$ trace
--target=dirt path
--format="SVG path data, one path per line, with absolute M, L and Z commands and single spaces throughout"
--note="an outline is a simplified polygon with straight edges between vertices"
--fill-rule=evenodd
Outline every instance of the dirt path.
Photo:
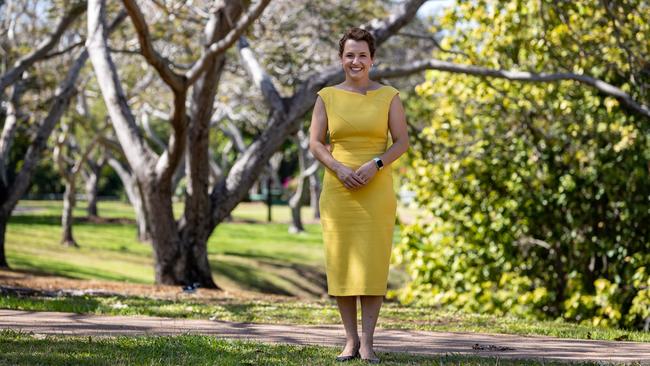
M 266 343 L 285 343 L 307 345 L 340 346 L 343 339 L 343 329 L 339 326 L 304 326 L 240 323 L 217 321 L 177 319 L 138 316 L 134 317 L 86 315 L 68 313 L 0 310 L 0 329 L 11 329 L 42 334 L 98 336 L 202 334 L 228 338 L 262 341 Z M 551 337 L 463 333 L 433 332 L 378 329 L 375 338 L 376 349 L 381 352 L 407 352 L 412 354 L 435 355 L 453 353 L 511 358 L 580 361 L 590 360 L 597 361 L 638 362 L 650 364 L 650 343 L 560 339 Z

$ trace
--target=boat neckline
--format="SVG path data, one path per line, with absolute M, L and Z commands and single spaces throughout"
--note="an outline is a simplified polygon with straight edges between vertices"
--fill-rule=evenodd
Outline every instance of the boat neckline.
M 383 85 L 376 89 L 367 90 L 365 94 L 360 93 L 336 87 L 337 86 L 331 86 L 331 88 L 349 93 L 358 95 L 363 96 L 367 96 L 368 94 L 368 93 L 377 91 L 383 88 L 388 87 L 387 85 Z

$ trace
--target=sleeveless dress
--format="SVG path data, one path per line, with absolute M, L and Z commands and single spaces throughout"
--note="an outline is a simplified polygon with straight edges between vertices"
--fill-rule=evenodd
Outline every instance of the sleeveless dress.
M 326 169 L 323 180 L 323 187 L 319 202 L 324 243 L 328 293 L 333 296 L 374 295 L 386 295 L 388 273 L 396 211 L 396 200 L 393 186 L 391 166 L 386 164 L 383 169 L 377 172 L 371 181 L 361 188 L 353 191 L 347 189 L 332 170 Z M 318 93 L 324 102 L 326 110 L 332 155 L 338 161 L 354 170 L 386 151 L 388 138 L 388 117 L 391 101 L 398 91 L 390 86 L 383 86 L 379 89 L 367 91 L 366 95 L 331 87 L 322 88 Z

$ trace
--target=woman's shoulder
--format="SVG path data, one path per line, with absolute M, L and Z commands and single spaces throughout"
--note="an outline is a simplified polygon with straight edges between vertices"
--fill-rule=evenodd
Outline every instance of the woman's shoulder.
M 316 93 L 322 97 L 325 95 L 329 94 L 333 86 L 327 86 L 325 87 L 324 87 Z
M 399 94 L 399 90 L 389 85 L 378 84 L 380 85 L 376 90 L 379 95 L 381 95 L 382 99 L 386 99 L 390 102 L 393 98 L 394 96 Z

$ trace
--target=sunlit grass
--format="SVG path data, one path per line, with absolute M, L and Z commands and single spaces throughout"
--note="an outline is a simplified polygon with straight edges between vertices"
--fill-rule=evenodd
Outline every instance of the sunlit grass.
M 309 297 L 318 297 L 325 292 L 325 274 L 321 227 L 318 223 L 309 223 L 314 212 L 308 207 L 303 208 L 306 232 L 292 235 L 288 231 L 291 210 L 286 206 L 273 205 L 273 223 L 258 220 L 266 220 L 266 207 L 259 203 L 242 203 L 233 212 L 233 221 L 220 224 L 208 241 L 208 255 L 215 281 L 223 288 Z M 93 223 L 85 220 L 85 202 L 81 201 L 75 211 L 74 237 L 81 247 L 77 248 L 64 247 L 59 244 L 61 232 L 60 219 L 62 205 L 61 201 L 21 201 L 8 226 L 6 237 L 6 252 L 10 266 L 15 269 L 53 274 L 72 278 L 114 280 L 148 284 L 153 283 L 154 277 L 152 247 L 147 243 L 141 243 L 136 240 L 136 229 L 134 223 Z M 99 201 L 100 217 L 116 219 L 134 219 L 133 209 L 127 204 L 116 201 Z M 404 277 L 402 273 L 392 270 L 390 280 L 391 287 L 397 287 Z M 182 206 L 179 202 L 174 208 L 177 213 L 182 212 Z M 400 232 L 396 229 L 396 239 Z
M 0 297 L 0 308 L 63 311 L 85 313 L 205 318 L 239 321 L 302 324 L 338 324 L 340 320 L 335 305 L 331 300 L 308 301 L 304 298 L 318 299 L 324 291 L 324 268 L 320 224 L 306 224 L 307 232 L 299 235 L 288 234 L 288 223 L 242 223 L 238 217 L 240 209 L 250 214 L 265 208 L 256 204 L 244 204 L 233 212 L 235 221 L 221 224 L 209 240 L 208 251 L 215 281 L 225 289 L 242 290 L 301 296 L 303 300 L 289 299 L 280 303 L 268 301 L 231 300 L 227 301 L 161 300 L 132 297 L 99 296 L 91 297 L 45 297 L 19 298 L 12 296 Z M 149 244 L 137 242 L 134 224 L 78 222 L 74 231 L 81 248 L 62 247 L 59 243 L 60 230 L 58 212 L 61 202 L 45 201 L 28 201 L 20 205 L 25 208 L 11 219 L 7 232 L 6 248 L 10 265 L 17 269 L 82 279 L 113 280 L 148 284 L 153 282 L 152 250 Z M 569 338 L 616 339 L 623 336 L 630 340 L 650 342 L 649 333 L 583 326 L 562 322 L 544 322 L 508 317 L 450 312 L 435 309 L 400 306 L 394 303 L 388 303 L 383 307 L 379 323 L 380 327 L 405 329 L 549 335 Z M 128 217 L 132 212 L 128 205 L 118 202 L 100 202 L 100 214 L 111 214 L 115 218 Z M 390 276 L 394 286 L 401 273 L 393 270 Z M 118 303 L 128 305 L 124 308 L 116 307 Z
M 174 300 L 167 300 L 138 297 L 110 296 L 81 296 L 35 297 L 22 298 L 11 295 L 0 298 L 0 308 L 33 311 L 54 311 L 114 315 L 141 315 L 184 318 L 206 319 L 239 322 L 321 325 L 328 324 L 340 324 L 340 317 L 335 303 L 332 299 L 313 301 L 292 298 L 269 300 L 252 300 L 232 298 L 194 298 L 184 295 Z M 564 338 L 613 340 L 622 339 L 631 341 L 650 342 L 650 333 L 572 324 L 562 321 L 542 321 L 484 314 L 471 314 L 434 309 L 400 305 L 392 302 L 383 304 L 377 327 L 387 329 L 402 329 L 434 331 L 496 333 L 527 335 L 544 335 Z
M 260 342 L 222 339 L 212 336 L 185 335 L 181 336 L 100 337 L 76 336 L 43 336 L 3 330 L 0 334 L 0 365 L 81 365 L 129 365 L 138 364 L 183 365 L 332 365 L 340 349 L 331 347 L 278 344 L 265 344 Z M 572 363 L 529 360 L 509 360 L 501 358 L 454 355 L 419 356 L 402 353 L 387 353 L 377 352 L 384 365 L 510 365 L 568 365 Z M 346 363 L 350 365 L 360 365 L 364 362 L 358 359 Z M 579 365 L 597 365 L 600 363 L 582 362 Z

